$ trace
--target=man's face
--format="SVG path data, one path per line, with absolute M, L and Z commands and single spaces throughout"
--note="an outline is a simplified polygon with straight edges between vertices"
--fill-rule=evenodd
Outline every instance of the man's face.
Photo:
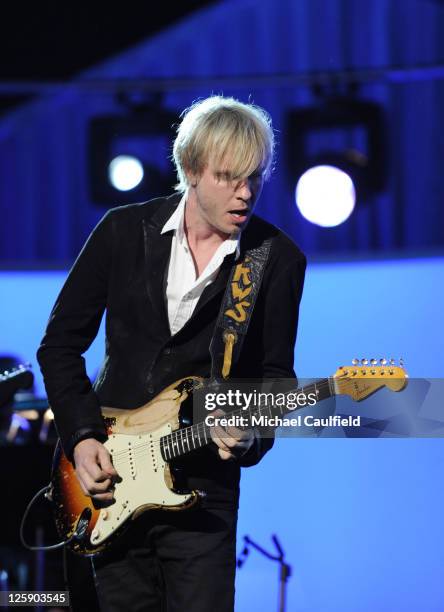
M 217 169 L 211 162 L 205 168 L 204 172 L 197 179 L 197 185 L 193 188 L 196 197 L 198 213 L 208 226 L 224 234 L 237 234 L 245 228 L 261 193 L 263 185 L 263 172 L 259 169 L 250 176 L 244 179 L 231 179 L 229 172 Z

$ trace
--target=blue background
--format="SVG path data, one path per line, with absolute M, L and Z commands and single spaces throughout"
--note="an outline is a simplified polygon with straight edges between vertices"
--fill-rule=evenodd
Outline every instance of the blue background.
M 444 448 L 442 439 L 280 439 L 260 465 L 243 471 L 239 525 L 239 552 L 245 533 L 272 551 L 271 533 L 278 534 L 295 574 L 289 581 L 288 611 L 356 611 L 415 610 L 439 611 L 444 609 L 444 533 L 442 528 Z M 300 377 L 319 378 L 333 374 L 339 365 L 347 365 L 353 357 L 404 357 L 409 377 L 443 377 L 441 319 L 443 290 L 436 280 L 444 272 L 444 258 L 309 264 L 301 310 L 300 329 L 295 358 L 295 366 Z M 0 292 L 2 319 L 2 347 L 32 360 L 50 310 L 66 272 L 0 272 Z M 253 551 L 237 577 L 237 608 L 238 612 L 277 609 L 278 568 Z M 103 330 L 87 353 L 88 372 L 93 376 L 103 355 Z M 378 393 L 382 402 L 389 391 L 383 390 Z M 37 374 L 39 392 L 44 388 Z

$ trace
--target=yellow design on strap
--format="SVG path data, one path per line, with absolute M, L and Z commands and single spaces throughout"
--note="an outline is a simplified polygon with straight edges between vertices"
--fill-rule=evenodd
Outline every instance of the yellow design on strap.
M 233 330 L 225 331 L 223 337 L 225 345 L 224 356 L 222 371 L 222 375 L 224 379 L 228 378 L 230 372 L 232 361 L 233 347 L 237 339 L 237 333 Z

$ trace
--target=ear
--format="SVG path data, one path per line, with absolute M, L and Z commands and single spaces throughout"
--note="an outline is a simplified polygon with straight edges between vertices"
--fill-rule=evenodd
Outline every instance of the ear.
M 189 170 L 188 168 L 184 168 L 185 175 L 187 178 L 188 185 L 191 187 L 196 187 L 199 182 L 200 176 L 197 172 L 193 172 L 193 170 Z
M 194 188 L 197 186 L 199 177 L 194 173 L 190 170 L 186 169 L 184 169 L 185 174 L 187 179 L 188 185 Z

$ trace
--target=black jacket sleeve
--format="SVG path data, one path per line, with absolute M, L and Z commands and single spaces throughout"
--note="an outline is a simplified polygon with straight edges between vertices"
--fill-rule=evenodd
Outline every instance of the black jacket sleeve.
M 106 438 L 106 432 L 101 414 L 99 402 L 86 373 L 84 359 L 82 355 L 90 346 L 97 334 L 107 301 L 107 293 L 112 254 L 112 211 L 109 211 L 98 224 L 89 237 L 72 268 L 51 312 L 45 334 L 37 353 L 37 358 L 42 371 L 49 403 L 54 413 L 56 426 L 66 455 L 71 458 L 74 445 L 84 437 L 95 437 L 103 442 Z M 63 412 L 63 419 L 58 418 Z
M 306 265 L 306 257 L 294 246 L 290 257 L 281 258 L 274 268 L 270 281 L 266 288 L 263 337 L 264 347 L 263 378 L 272 380 L 281 379 L 291 379 L 294 383 L 291 388 L 297 387 L 297 379 L 294 370 L 294 350 L 298 325 L 299 307 L 303 289 Z M 274 444 L 274 431 L 270 428 L 259 428 L 253 447 L 239 460 L 242 467 L 247 467 L 257 464 Z

